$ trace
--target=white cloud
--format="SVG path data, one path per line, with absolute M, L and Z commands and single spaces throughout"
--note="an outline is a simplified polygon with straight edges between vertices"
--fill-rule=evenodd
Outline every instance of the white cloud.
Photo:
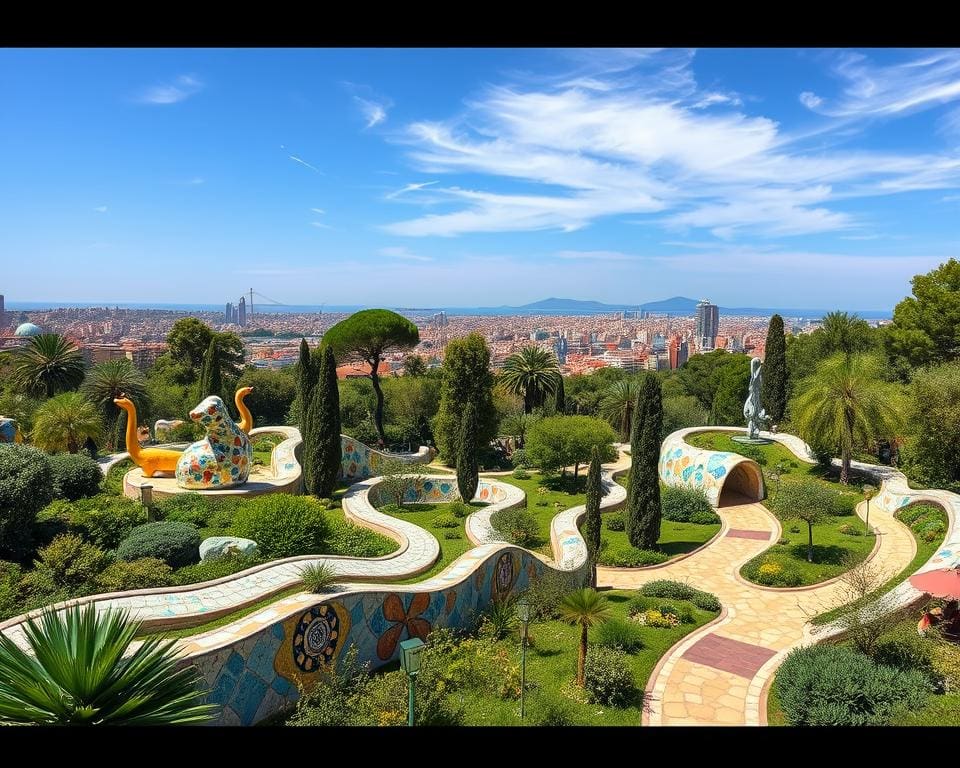
M 321 229 L 330 229 L 334 228 L 330 225 L 322 222 L 314 221 L 310 223 L 313 227 Z
M 162 105 L 178 103 L 200 92 L 205 85 L 195 75 L 180 75 L 173 82 L 146 88 L 141 93 L 138 100 L 143 103 Z
M 94 208 L 93 209 L 95 212 L 100 213 L 105 213 L 108 211 L 108 207 L 106 205 L 102 205 Z
M 426 262 L 433 261 L 431 257 L 420 255 L 412 252 L 406 247 L 398 246 L 400 247 L 385 247 L 380 249 L 378 253 L 383 256 L 391 258 L 412 261 Z
M 297 156 L 289 153 L 288 157 L 289 159 L 310 169 L 318 173 L 322 173 L 320 170 L 308 162 Z
M 849 51 L 838 54 L 833 65 L 833 73 L 845 83 L 842 96 L 833 100 L 827 100 L 808 92 L 801 93 L 800 100 L 810 109 L 832 117 L 890 116 L 935 106 L 960 99 L 960 49 L 946 49 L 920 52 L 908 59 L 893 64 L 879 65 L 863 54 Z
M 325 215 L 326 211 L 322 209 L 318 208 L 311 208 L 310 211 L 319 215 Z
M 385 199 L 392 199 L 412 191 L 418 191 L 432 185 L 437 184 L 437 181 L 427 181 L 429 182 L 415 183 L 410 183 L 399 189 L 387 194 Z
M 365 128 L 369 129 L 385 121 L 387 117 L 388 104 L 354 95 L 354 100 L 360 110 L 362 115 L 366 122 Z
M 697 228 L 727 239 L 745 234 L 779 237 L 843 230 L 859 224 L 853 214 L 832 207 L 839 200 L 925 189 L 960 187 L 960 158 L 930 153 L 829 149 L 783 132 L 779 123 L 761 114 L 747 114 L 737 96 L 719 89 L 698 91 L 691 69 L 692 54 L 673 51 L 639 56 L 605 51 L 578 53 L 579 73 L 532 86 L 491 86 L 466 103 L 465 112 L 445 120 L 422 120 L 408 125 L 397 140 L 407 145 L 409 159 L 422 172 L 433 174 L 475 174 L 499 183 L 496 192 L 481 180 L 472 190 L 437 185 L 406 201 L 444 208 L 383 227 L 393 234 L 408 236 L 454 236 L 468 233 L 543 230 L 576 231 L 605 216 L 652 214 L 668 229 Z M 636 76 L 624 62 L 649 68 L 664 55 L 661 79 L 645 72 Z M 527 185 L 520 191 L 502 191 L 505 183 Z M 703 109 L 711 104 L 724 104 L 727 110 Z M 393 200 L 415 185 L 386 196 Z M 817 98 L 806 91 L 804 97 L 810 105 Z M 665 82 L 674 89 L 669 99 Z
M 636 261 L 639 257 L 615 251 L 569 251 L 556 252 L 555 256 L 560 259 L 569 260 L 604 261 Z

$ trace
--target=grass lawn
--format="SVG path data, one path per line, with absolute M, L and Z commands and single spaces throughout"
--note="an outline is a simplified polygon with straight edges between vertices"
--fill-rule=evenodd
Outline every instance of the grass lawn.
M 509 476 L 496 478 L 500 481 L 516 486 L 525 492 L 527 500 L 527 508 L 536 518 L 538 526 L 538 540 L 529 548 L 551 557 L 553 553 L 550 543 L 550 525 L 552 520 L 559 512 L 585 503 L 586 470 L 578 477 L 577 492 L 571 492 L 573 481 L 572 474 L 562 479 L 557 476 L 548 477 L 533 471 L 529 479 L 522 480 Z M 540 493 L 539 488 L 544 488 L 546 492 Z
M 677 522 L 662 520 L 658 545 L 658 549 L 672 558 L 692 551 L 711 539 L 721 528 L 720 524 L 703 525 L 686 522 Z M 609 531 L 604 524 L 601 530 L 601 549 L 624 549 L 629 548 L 630 544 L 625 531 Z
M 527 649 L 526 674 L 529 687 L 526 694 L 527 722 L 535 712 L 540 698 L 569 706 L 570 718 L 577 725 L 639 725 L 642 713 L 641 692 L 660 657 L 679 639 L 714 618 L 716 614 L 694 608 L 696 622 L 669 629 L 641 627 L 645 647 L 627 657 L 639 693 L 631 706 L 621 709 L 577 702 L 565 695 L 572 687 L 576 671 L 580 629 L 556 620 L 534 624 L 529 627 L 534 646 Z M 518 701 L 503 701 L 493 693 L 470 691 L 461 694 L 466 713 L 465 725 L 521 725 Z M 638 593 L 630 591 L 604 591 L 611 604 L 613 616 L 627 620 L 627 602 Z M 500 641 L 511 653 L 519 664 L 519 640 L 512 638 Z M 664 600 L 655 602 L 678 604 L 684 601 Z
M 914 574 L 919 568 L 929 560 L 942 544 L 945 534 L 939 536 L 932 541 L 927 541 L 922 537 L 918 537 L 911 527 L 911 532 L 914 536 L 917 546 L 917 552 L 912 561 L 900 572 L 864 598 L 868 602 L 876 599 L 885 594 Z M 828 623 L 838 618 L 848 606 L 840 606 L 832 610 L 821 614 L 812 619 L 811 623 L 817 625 Z M 947 520 L 946 513 L 938 507 L 924 504 L 918 505 L 930 510 L 931 515 L 942 522 L 946 530 Z M 902 510 L 894 515 L 899 518 Z
M 465 518 L 456 518 L 458 527 L 441 528 L 434 525 L 434 521 L 439 517 L 451 517 L 450 503 L 428 504 L 416 504 L 408 503 L 403 505 L 402 510 L 393 505 L 382 506 L 378 511 L 417 525 L 433 534 L 440 544 L 440 557 L 429 570 L 419 575 L 396 583 L 412 583 L 424 580 L 440 572 L 454 560 L 473 546 L 465 533 Z M 471 503 L 472 507 L 479 508 L 487 505 L 481 503 Z M 455 539 L 446 537 L 455 533 Z

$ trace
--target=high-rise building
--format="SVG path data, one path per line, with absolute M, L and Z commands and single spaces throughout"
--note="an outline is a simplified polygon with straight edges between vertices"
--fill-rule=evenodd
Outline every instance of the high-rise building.
M 4 310 L 4 296 L 0 293 L 0 330 L 3 330 L 6 326 Z
M 686 340 L 680 343 L 677 358 L 677 368 L 682 367 L 686 363 L 689 358 L 689 341 Z
M 568 340 L 562 336 L 556 340 L 554 347 L 558 360 L 561 364 L 565 363 L 568 350 Z
M 226 302 L 225 308 L 224 321 L 229 324 L 233 322 L 233 306 L 231 302 Z
M 696 328 L 695 332 L 697 344 L 701 351 L 709 351 L 715 349 L 715 341 L 719 327 L 719 309 L 717 305 L 711 303 L 707 300 L 701 300 L 696 307 Z
M 238 305 L 238 324 L 243 328 L 246 324 L 246 304 L 245 297 L 241 296 Z

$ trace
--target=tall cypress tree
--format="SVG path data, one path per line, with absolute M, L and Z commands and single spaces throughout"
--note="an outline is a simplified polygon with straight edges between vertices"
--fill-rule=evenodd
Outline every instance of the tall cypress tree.
M 565 415 L 565 395 L 563 378 L 561 375 L 559 378 L 555 395 L 555 411 L 557 415 Z
M 297 374 L 296 387 L 297 398 L 299 402 L 299 425 L 302 437 L 306 442 L 307 414 L 310 405 L 313 387 L 316 381 L 316 373 L 313 368 L 310 349 L 305 338 L 301 338 L 296 374 Z
M 336 361 L 332 350 L 328 347 L 323 350 L 318 377 L 313 387 L 307 418 L 309 439 L 306 443 L 304 474 L 307 491 L 320 498 L 329 498 L 335 488 L 341 465 L 340 410 L 336 371 Z
M 471 399 L 467 403 L 461 423 L 461 429 L 457 449 L 456 470 L 458 486 L 462 499 L 465 503 L 469 503 L 475 494 L 479 483 L 478 470 L 478 438 L 479 424 L 476 404 Z
M 201 400 L 211 395 L 222 396 L 222 380 L 219 349 L 215 337 L 211 339 L 203 359 L 203 366 L 199 384 L 198 400 Z
M 783 419 L 787 405 L 788 371 L 786 362 L 784 325 L 782 317 L 778 314 L 773 314 L 769 324 L 766 340 L 761 396 L 764 410 L 775 424 Z
M 586 488 L 586 510 L 583 534 L 587 548 L 590 572 L 591 586 L 596 588 L 597 574 L 596 567 L 601 545 L 601 520 L 600 507 L 602 492 L 600 457 L 598 446 L 592 448 Z
M 660 380 L 654 375 L 647 373 L 638 391 L 631 436 L 631 449 L 632 463 L 627 502 L 626 529 L 631 545 L 641 549 L 655 549 L 659 538 L 661 515 L 658 467 L 663 416 Z

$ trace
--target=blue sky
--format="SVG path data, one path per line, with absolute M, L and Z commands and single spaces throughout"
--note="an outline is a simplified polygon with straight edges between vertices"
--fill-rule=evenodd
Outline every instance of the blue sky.
M 250 288 L 289 304 L 381 304 L 393 306 L 465 306 L 518 304 L 553 296 L 635 303 L 678 295 L 709 298 L 721 304 L 856 309 L 888 308 L 909 292 L 909 277 L 958 254 L 960 200 L 960 50 L 631 49 L 19 50 L 0 50 L 0 265 L 0 292 L 12 300 L 222 302 Z

